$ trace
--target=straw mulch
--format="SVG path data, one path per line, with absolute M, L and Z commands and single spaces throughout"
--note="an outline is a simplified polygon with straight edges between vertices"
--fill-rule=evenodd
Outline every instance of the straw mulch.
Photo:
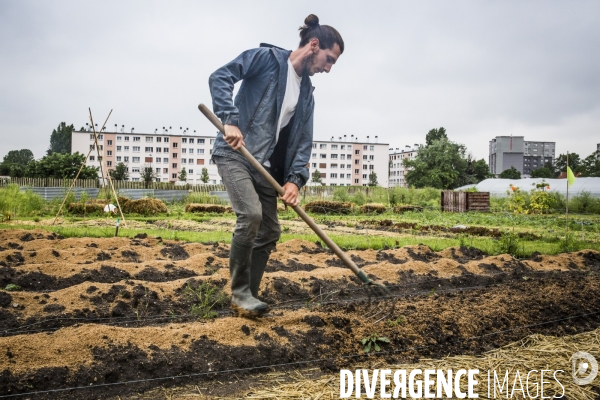
M 348 202 L 328 201 L 322 200 L 318 200 L 307 203 L 304 207 L 305 211 L 314 213 L 325 214 L 350 214 L 353 210 L 353 203 Z
M 210 212 L 217 213 L 223 213 L 228 212 L 228 207 L 222 205 L 212 204 L 195 203 L 191 203 L 186 205 L 185 212 L 196 213 Z
M 401 213 L 409 211 L 423 211 L 423 207 L 414 205 L 397 205 L 399 206 L 394 206 L 393 209 L 394 213 Z
M 532 374 L 529 387 L 531 395 L 535 395 L 535 387 L 533 383 L 539 383 L 540 379 L 539 371 L 543 369 L 550 370 L 564 370 L 556 376 L 565 389 L 565 397 L 569 399 L 592 400 L 597 398 L 597 392 L 600 388 L 600 377 L 596 378 L 591 384 L 583 386 L 575 385 L 571 376 L 571 356 L 578 351 L 584 351 L 597 356 L 600 352 L 600 328 L 596 330 L 571 336 L 556 337 L 539 335 L 532 335 L 520 341 L 486 353 L 479 357 L 469 356 L 456 356 L 438 360 L 421 359 L 421 363 L 415 364 L 390 365 L 381 362 L 359 365 L 347 369 L 354 370 L 363 368 L 371 370 L 378 368 L 411 370 L 416 369 L 437 369 L 457 371 L 459 369 L 479 369 L 478 381 L 479 399 L 494 399 L 493 386 L 493 370 L 497 371 L 500 382 L 504 379 L 505 371 L 509 370 L 509 387 L 512 391 L 516 371 L 518 369 L 525 389 L 527 371 L 538 370 L 537 375 Z M 271 388 L 250 391 L 244 398 L 249 399 L 338 399 L 340 395 L 340 373 L 322 375 L 316 378 L 306 376 L 317 372 L 313 369 L 300 372 L 270 374 L 269 378 L 271 382 L 285 379 L 288 383 L 284 383 Z M 563 391 L 552 377 L 552 372 L 544 376 L 544 396 L 560 395 Z M 492 389 L 490 398 L 488 395 L 487 370 L 491 370 Z M 512 399 L 523 399 L 521 391 L 515 391 Z M 461 379 L 461 390 L 467 392 L 466 379 Z M 501 395 L 496 393 L 496 398 L 506 398 L 506 391 Z M 378 389 L 375 398 L 380 398 Z M 516 389 L 521 388 L 517 380 Z M 363 389 L 362 398 L 366 397 Z M 392 392 L 388 385 L 388 393 Z
M 387 211 L 387 206 L 383 204 L 377 203 L 369 203 L 365 204 L 360 207 L 360 211 L 363 213 L 374 213 L 379 214 L 383 213 Z

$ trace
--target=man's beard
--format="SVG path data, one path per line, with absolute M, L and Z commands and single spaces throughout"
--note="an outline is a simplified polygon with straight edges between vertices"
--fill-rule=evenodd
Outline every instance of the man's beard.
M 311 55 L 303 59 L 302 63 L 303 69 L 303 74 L 308 72 L 309 76 L 313 76 L 314 74 L 315 73 L 311 71 L 313 64 L 314 66 L 315 58 L 315 54 L 311 52 Z

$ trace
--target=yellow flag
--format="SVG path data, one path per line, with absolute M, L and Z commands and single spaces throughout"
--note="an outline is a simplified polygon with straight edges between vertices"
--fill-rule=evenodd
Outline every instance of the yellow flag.
M 575 181 L 575 177 L 570 167 L 567 166 L 567 178 L 568 186 L 570 187 Z

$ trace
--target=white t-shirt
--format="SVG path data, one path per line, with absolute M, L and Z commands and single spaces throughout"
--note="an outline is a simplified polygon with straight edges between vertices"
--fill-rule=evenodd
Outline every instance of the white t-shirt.
M 298 101 L 302 77 L 298 76 L 289 58 L 288 59 L 288 68 L 286 88 L 282 104 L 276 135 L 276 144 L 278 140 L 280 131 L 287 126 L 294 114 Z M 267 160 L 264 164 L 265 166 L 270 167 L 270 162 Z
M 288 68 L 286 88 L 285 94 L 283 100 L 276 136 L 276 143 L 278 140 L 280 131 L 287 126 L 294 114 L 298 101 L 302 77 L 298 76 L 289 58 L 288 59 Z

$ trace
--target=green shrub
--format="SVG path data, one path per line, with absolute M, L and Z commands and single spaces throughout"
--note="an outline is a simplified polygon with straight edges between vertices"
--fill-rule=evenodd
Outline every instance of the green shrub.
M 338 187 L 334 190 L 333 197 L 334 201 L 346 202 L 348 201 L 350 197 L 348 193 L 348 189 L 345 187 Z
M 213 196 L 202 193 L 196 192 L 192 192 L 186 197 L 185 202 L 195 204 L 212 204 L 227 205 L 227 201 L 217 196 Z
M 19 216 L 31 216 L 42 213 L 47 203 L 42 197 L 32 192 L 31 190 L 21 191 L 19 185 L 15 184 L 11 184 L 3 188 L 0 188 L 0 214 L 14 214 L 15 212 Z
M 585 213 L 589 213 L 600 214 L 600 199 L 593 196 L 588 192 L 581 192 L 576 196 L 569 200 L 569 210 L 574 212 Z

